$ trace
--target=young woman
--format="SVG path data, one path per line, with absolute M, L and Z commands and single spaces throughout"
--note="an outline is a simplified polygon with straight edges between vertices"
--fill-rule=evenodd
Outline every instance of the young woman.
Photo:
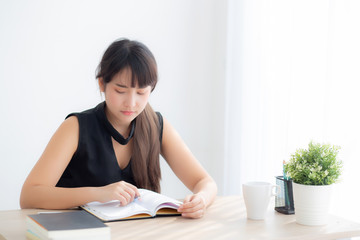
M 157 67 L 155 59 L 149 49 L 141 43 L 125 39 L 121 39 L 111 44 L 105 52 L 97 70 L 97 77 L 100 89 L 105 94 L 105 100 L 94 108 L 83 112 L 70 114 L 57 130 L 49 142 L 44 152 L 30 173 L 23 186 L 20 199 L 21 208 L 65 209 L 79 206 L 92 201 L 106 202 L 112 200 L 119 200 L 123 206 L 133 201 L 139 194 L 137 188 L 144 188 L 160 192 L 160 172 L 159 155 L 161 154 L 178 177 L 193 193 L 185 198 L 183 203 L 178 211 L 185 217 L 196 218 L 202 217 L 206 209 L 212 202 L 217 192 L 217 186 L 213 180 L 194 157 L 170 123 L 159 113 L 155 113 L 147 101 L 157 83 Z

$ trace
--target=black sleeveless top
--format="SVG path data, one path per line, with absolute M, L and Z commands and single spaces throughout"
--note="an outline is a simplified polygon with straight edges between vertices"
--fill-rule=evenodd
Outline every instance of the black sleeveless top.
M 126 144 L 132 136 L 136 122 L 136 118 L 132 123 L 132 127 L 128 139 L 124 139 L 112 126 L 108 120 L 105 113 L 105 101 L 93 108 L 80 113 L 75 113 L 69 114 L 66 118 L 73 116 L 77 117 L 79 124 L 79 138 L 78 147 L 56 186 L 59 187 L 83 187 L 92 186 L 94 187 L 103 186 L 120 181 L 125 181 L 136 186 L 131 168 L 131 159 L 127 166 L 123 169 L 119 167 L 114 150 L 112 142 L 112 137 L 121 144 Z M 162 138 L 163 122 L 161 114 L 157 112 L 160 128 L 160 143 Z

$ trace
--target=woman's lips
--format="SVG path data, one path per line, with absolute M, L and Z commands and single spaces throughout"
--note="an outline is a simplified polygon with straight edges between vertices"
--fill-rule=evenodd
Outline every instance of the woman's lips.
M 121 111 L 124 115 L 129 116 L 130 116 L 136 112 L 132 111 Z

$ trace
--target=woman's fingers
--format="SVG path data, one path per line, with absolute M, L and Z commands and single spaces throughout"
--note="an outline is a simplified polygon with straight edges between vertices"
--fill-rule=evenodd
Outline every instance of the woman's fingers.
M 204 210 L 202 209 L 199 210 L 194 212 L 186 212 L 182 213 L 182 217 L 189 218 L 200 218 L 204 216 Z
M 201 195 L 196 194 L 194 195 L 187 196 L 184 200 L 184 203 L 179 207 L 178 212 L 181 212 L 183 217 L 194 218 L 199 218 L 203 216 L 205 212 L 206 206 L 204 199 Z
M 125 182 L 122 182 L 126 184 L 127 188 L 126 188 L 130 194 L 134 197 L 140 197 L 140 194 L 137 187 L 129 183 Z
M 126 205 L 133 201 L 134 201 L 135 197 L 139 197 L 141 195 L 140 194 L 137 188 L 133 185 L 123 181 L 119 181 L 121 182 L 118 182 L 101 187 L 102 191 L 102 193 L 100 197 L 101 201 L 101 202 L 105 202 L 113 200 L 119 200 L 121 205 Z
M 119 183 L 119 199 L 118 199 L 121 203 L 122 205 L 126 205 L 134 201 L 135 197 L 139 197 L 140 195 L 140 194 L 137 188 L 133 185 L 123 181 L 122 181 L 120 182 Z

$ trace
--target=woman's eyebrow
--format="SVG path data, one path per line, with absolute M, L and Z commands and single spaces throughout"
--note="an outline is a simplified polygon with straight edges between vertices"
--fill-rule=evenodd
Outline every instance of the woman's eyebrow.
M 129 88 L 129 87 L 120 83 L 115 83 L 116 86 L 123 88 Z M 146 86 L 142 86 L 144 87 L 138 87 L 138 89 L 144 89 L 148 87 Z
M 117 83 L 114 85 L 118 85 L 116 86 L 123 88 L 128 88 L 128 86 L 121 84 Z

